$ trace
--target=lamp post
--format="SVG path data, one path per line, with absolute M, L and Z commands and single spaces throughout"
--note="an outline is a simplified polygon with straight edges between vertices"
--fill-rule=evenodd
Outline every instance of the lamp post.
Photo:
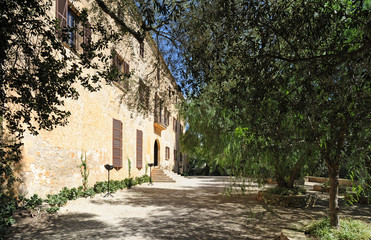
M 108 173 L 108 192 L 103 196 L 105 197 L 109 196 L 113 197 L 113 196 L 110 192 L 110 170 L 114 169 L 113 168 L 113 165 L 106 164 L 103 166 L 107 169 Z
M 148 185 L 153 185 L 152 180 L 152 176 L 151 167 L 155 166 L 154 165 L 154 163 L 148 163 L 148 165 L 150 168 L 150 181 Z

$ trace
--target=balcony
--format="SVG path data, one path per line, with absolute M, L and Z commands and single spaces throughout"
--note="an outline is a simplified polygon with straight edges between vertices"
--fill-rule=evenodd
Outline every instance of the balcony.
M 167 125 L 166 125 L 164 117 L 160 115 L 161 116 L 155 116 L 154 121 L 154 127 L 160 130 L 161 131 L 166 129 L 167 127 Z
M 166 129 L 168 127 L 169 123 L 169 117 L 170 113 L 165 109 L 163 114 L 158 108 L 156 112 L 155 111 L 154 120 L 154 127 L 161 131 Z

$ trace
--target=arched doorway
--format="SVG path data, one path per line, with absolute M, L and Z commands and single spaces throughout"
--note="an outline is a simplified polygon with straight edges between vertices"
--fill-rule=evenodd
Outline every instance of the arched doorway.
M 154 144 L 154 166 L 158 166 L 159 164 L 159 145 L 157 139 Z

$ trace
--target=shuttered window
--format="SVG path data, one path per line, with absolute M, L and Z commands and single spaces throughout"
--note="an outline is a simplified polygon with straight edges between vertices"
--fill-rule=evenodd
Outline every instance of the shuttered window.
M 177 150 L 174 150 L 174 162 L 178 161 L 177 160 Z
M 137 130 L 136 147 L 136 166 L 139 170 L 140 169 L 143 167 L 142 158 L 143 160 L 143 132 L 141 130 Z
M 113 120 L 113 165 L 116 170 L 118 170 L 123 167 L 122 160 L 122 122 L 118 120 L 114 119 Z
M 176 133 L 177 129 L 177 119 L 173 118 L 173 129 Z
M 129 88 L 129 84 L 128 79 L 130 72 L 130 67 L 128 63 L 116 52 L 114 57 L 113 60 L 113 66 L 118 72 L 118 76 L 116 80 L 125 90 L 128 90 Z
M 167 147 L 165 149 L 165 160 L 169 160 L 170 158 L 170 149 L 171 148 Z
M 91 42 L 91 25 L 88 21 L 87 23 L 85 23 L 83 30 L 84 35 L 83 36 L 83 42 L 85 46 L 86 47 L 90 46 Z
M 60 29 L 65 29 L 67 26 L 67 21 L 68 5 L 68 1 L 66 0 L 57 0 L 56 3 L 56 16 L 59 21 L 60 25 Z M 60 34 L 61 36 L 61 33 Z

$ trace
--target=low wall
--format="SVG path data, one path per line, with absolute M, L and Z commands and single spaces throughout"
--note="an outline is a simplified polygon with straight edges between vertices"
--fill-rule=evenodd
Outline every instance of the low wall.
M 324 183 L 330 180 L 328 179 L 330 178 L 321 177 L 309 176 L 305 176 L 304 178 L 306 182 L 313 182 Z M 339 178 L 339 184 L 343 186 L 352 186 L 352 181 L 348 179 L 343 179 Z

